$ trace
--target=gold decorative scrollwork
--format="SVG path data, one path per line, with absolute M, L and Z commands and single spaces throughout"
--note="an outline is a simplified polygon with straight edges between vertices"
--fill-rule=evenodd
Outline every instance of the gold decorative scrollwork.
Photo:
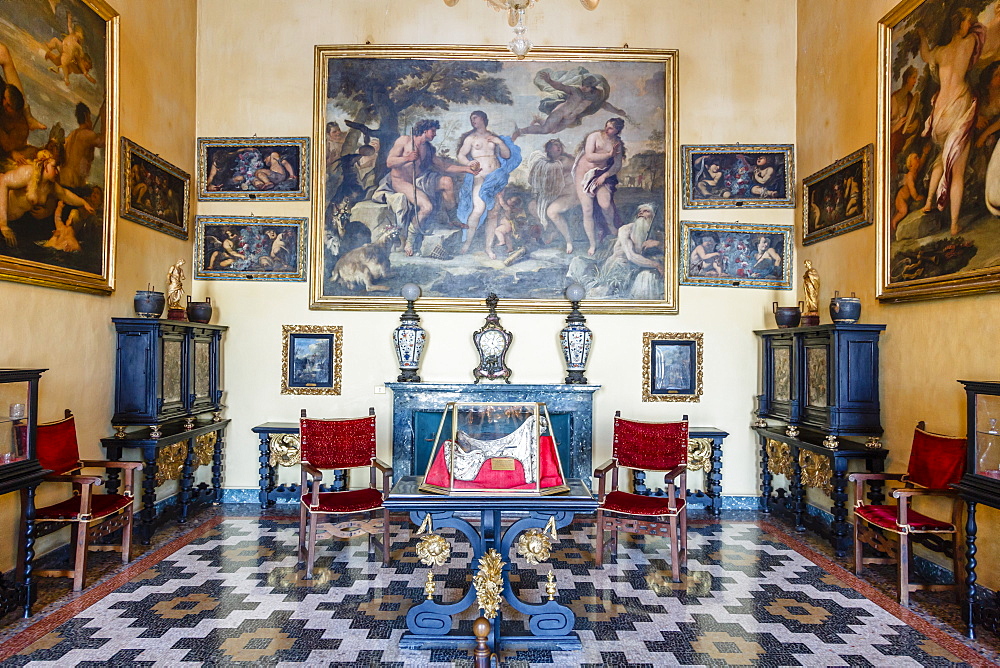
M 156 475 L 156 484 L 160 485 L 167 480 L 178 480 L 181 476 L 187 452 L 187 441 L 181 441 L 160 448 L 156 457 L 157 470 Z
M 803 486 L 822 489 L 825 494 L 829 495 L 833 492 L 832 479 L 832 470 L 830 464 L 830 458 L 823 455 L 806 450 L 801 450 L 799 454 L 799 463 L 802 470 L 801 475 L 801 481 Z
M 269 462 L 270 466 L 283 466 L 285 467 L 296 466 L 300 463 L 300 441 L 298 435 L 294 434 L 272 434 L 269 441 Z
M 773 474 L 778 474 L 790 477 L 794 476 L 794 464 L 791 452 L 790 446 L 786 443 L 772 439 L 769 439 L 766 446 L 768 457 L 768 469 Z
M 557 539 L 555 516 L 550 516 L 544 529 L 531 528 L 522 533 L 517 542 L 517 553 L 525 558 L 528 563 L 537 564 L 545 561 L 550 557 L 552 541 Z
M 831 434 L 825 437 L 822 442 L 825 447 L 832 450 L 837 450 L 839 446 L 839 440 L 835 435 Z
M 482 609 L 484 618 L 491 619 L 496 618 L 502 598 L 502 571 L 504 564 L 500 555 L 495 548 L 491 548 L 479 559 L 479 570 L 473 578 L 473 584 L 476 590 L 478 607 Z
M 688 471 L 702 471 L 707 472 L 711 470 L 711 459 L 712 449 L 714 442 L 712 438 L 691 438 L 688 442 Z
M 420 562 L 429 567 L 440 566 L 447 562 L 451 554 L 451 546 L 445 538 L 433 533 L 433 526 L 431 516 L 428 512 L 416 533 L 421 536 L 416 547 L 416 552 Z
M 218 439 L 218 432 L 212 432 L 195 437 L 194 449 L 195 457 L 195 466 L 197 467 L 210 465 L 213 461 L 214 449 Z
M 883 445 L 880 439 L 874 436 L 871 436 L 866 439 L 865 446 L 866 448 L 875 450 L 882 449 Z

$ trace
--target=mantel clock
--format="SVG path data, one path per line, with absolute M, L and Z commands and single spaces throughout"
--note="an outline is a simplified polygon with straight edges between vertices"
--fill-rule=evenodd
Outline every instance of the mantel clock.
M 486 299 L 486 303 L 489 309 L 489 313 L 483 326 L 473 334 L 473 341 L 480 358 L 479 364 L 472 370 L 476 383 L 485 378 L 490 380 L 501 379 L 508 383 L 512 372 L 506 364 L 505 357 L 512 341 L 512 334 L 501 326 L 496 310 L 499 299 L 496 294 L 490 293 Z

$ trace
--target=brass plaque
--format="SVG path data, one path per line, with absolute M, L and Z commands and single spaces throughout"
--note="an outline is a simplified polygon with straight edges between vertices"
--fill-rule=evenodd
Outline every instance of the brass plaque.
M 515 458 L 507 457 L 490 458 L 491 468 L 494 471 L 515 471 Z

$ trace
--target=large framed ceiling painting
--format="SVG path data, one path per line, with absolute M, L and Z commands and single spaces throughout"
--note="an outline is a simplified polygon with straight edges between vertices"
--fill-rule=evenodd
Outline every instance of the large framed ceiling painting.
M 904 0 L 879 22 L 880 73 L 877 177 L 879 185 L 878 221 L 878 297 L 885 302 L 949 297 L 1000 290 L 1000 153 L 997 148 L 1000 131 L 1000 8 L 997 0 Z
M 58 2 L 0 2 L 0 89 L 3 93 L 0 124 L 0 279 L 86 292 L 108 294 L 114 290 L 114 254 L 116 225 L 118 109 L 118 14 L 102 0 L 62 0 Z
M 407 282 L 422 286 L 421 310 L 458 311 L 483 310 L 483 296 L 496 292 L 505 311 L 564 312 L 567 307 L 563 292 L 570 283 L 582 283 L 588 292 L 582 307 L 591 313 L 677 313 L 676 221 L 677 217 L 677 51 L 537 48 L 521 62 L 504 49 L 489 47 L 317 46 L 315 53 L 314 169 L 310 264 L 310 305 L 312 309 L 398 310 L 406 306 L 399 289 Z

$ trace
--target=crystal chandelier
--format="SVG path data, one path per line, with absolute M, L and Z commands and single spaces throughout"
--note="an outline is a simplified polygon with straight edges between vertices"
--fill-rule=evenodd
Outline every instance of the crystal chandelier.
M 495 10 L 507 13 L 508 24 L 512 27 L 515 36 L 508 44 L 509 50 L 519 59 L 523 59 L 533 45 L 526 35 L 526 29 L 523 22 L 526 9 L 535 4 L 539 0 L 485 0 L 485 2 Z M 581 4 L 588 10 L 594 10 L 601 0 L 580 0 Z M 445 4 L 450 7 L 455 6 L 459 0 L 444 0 Z

